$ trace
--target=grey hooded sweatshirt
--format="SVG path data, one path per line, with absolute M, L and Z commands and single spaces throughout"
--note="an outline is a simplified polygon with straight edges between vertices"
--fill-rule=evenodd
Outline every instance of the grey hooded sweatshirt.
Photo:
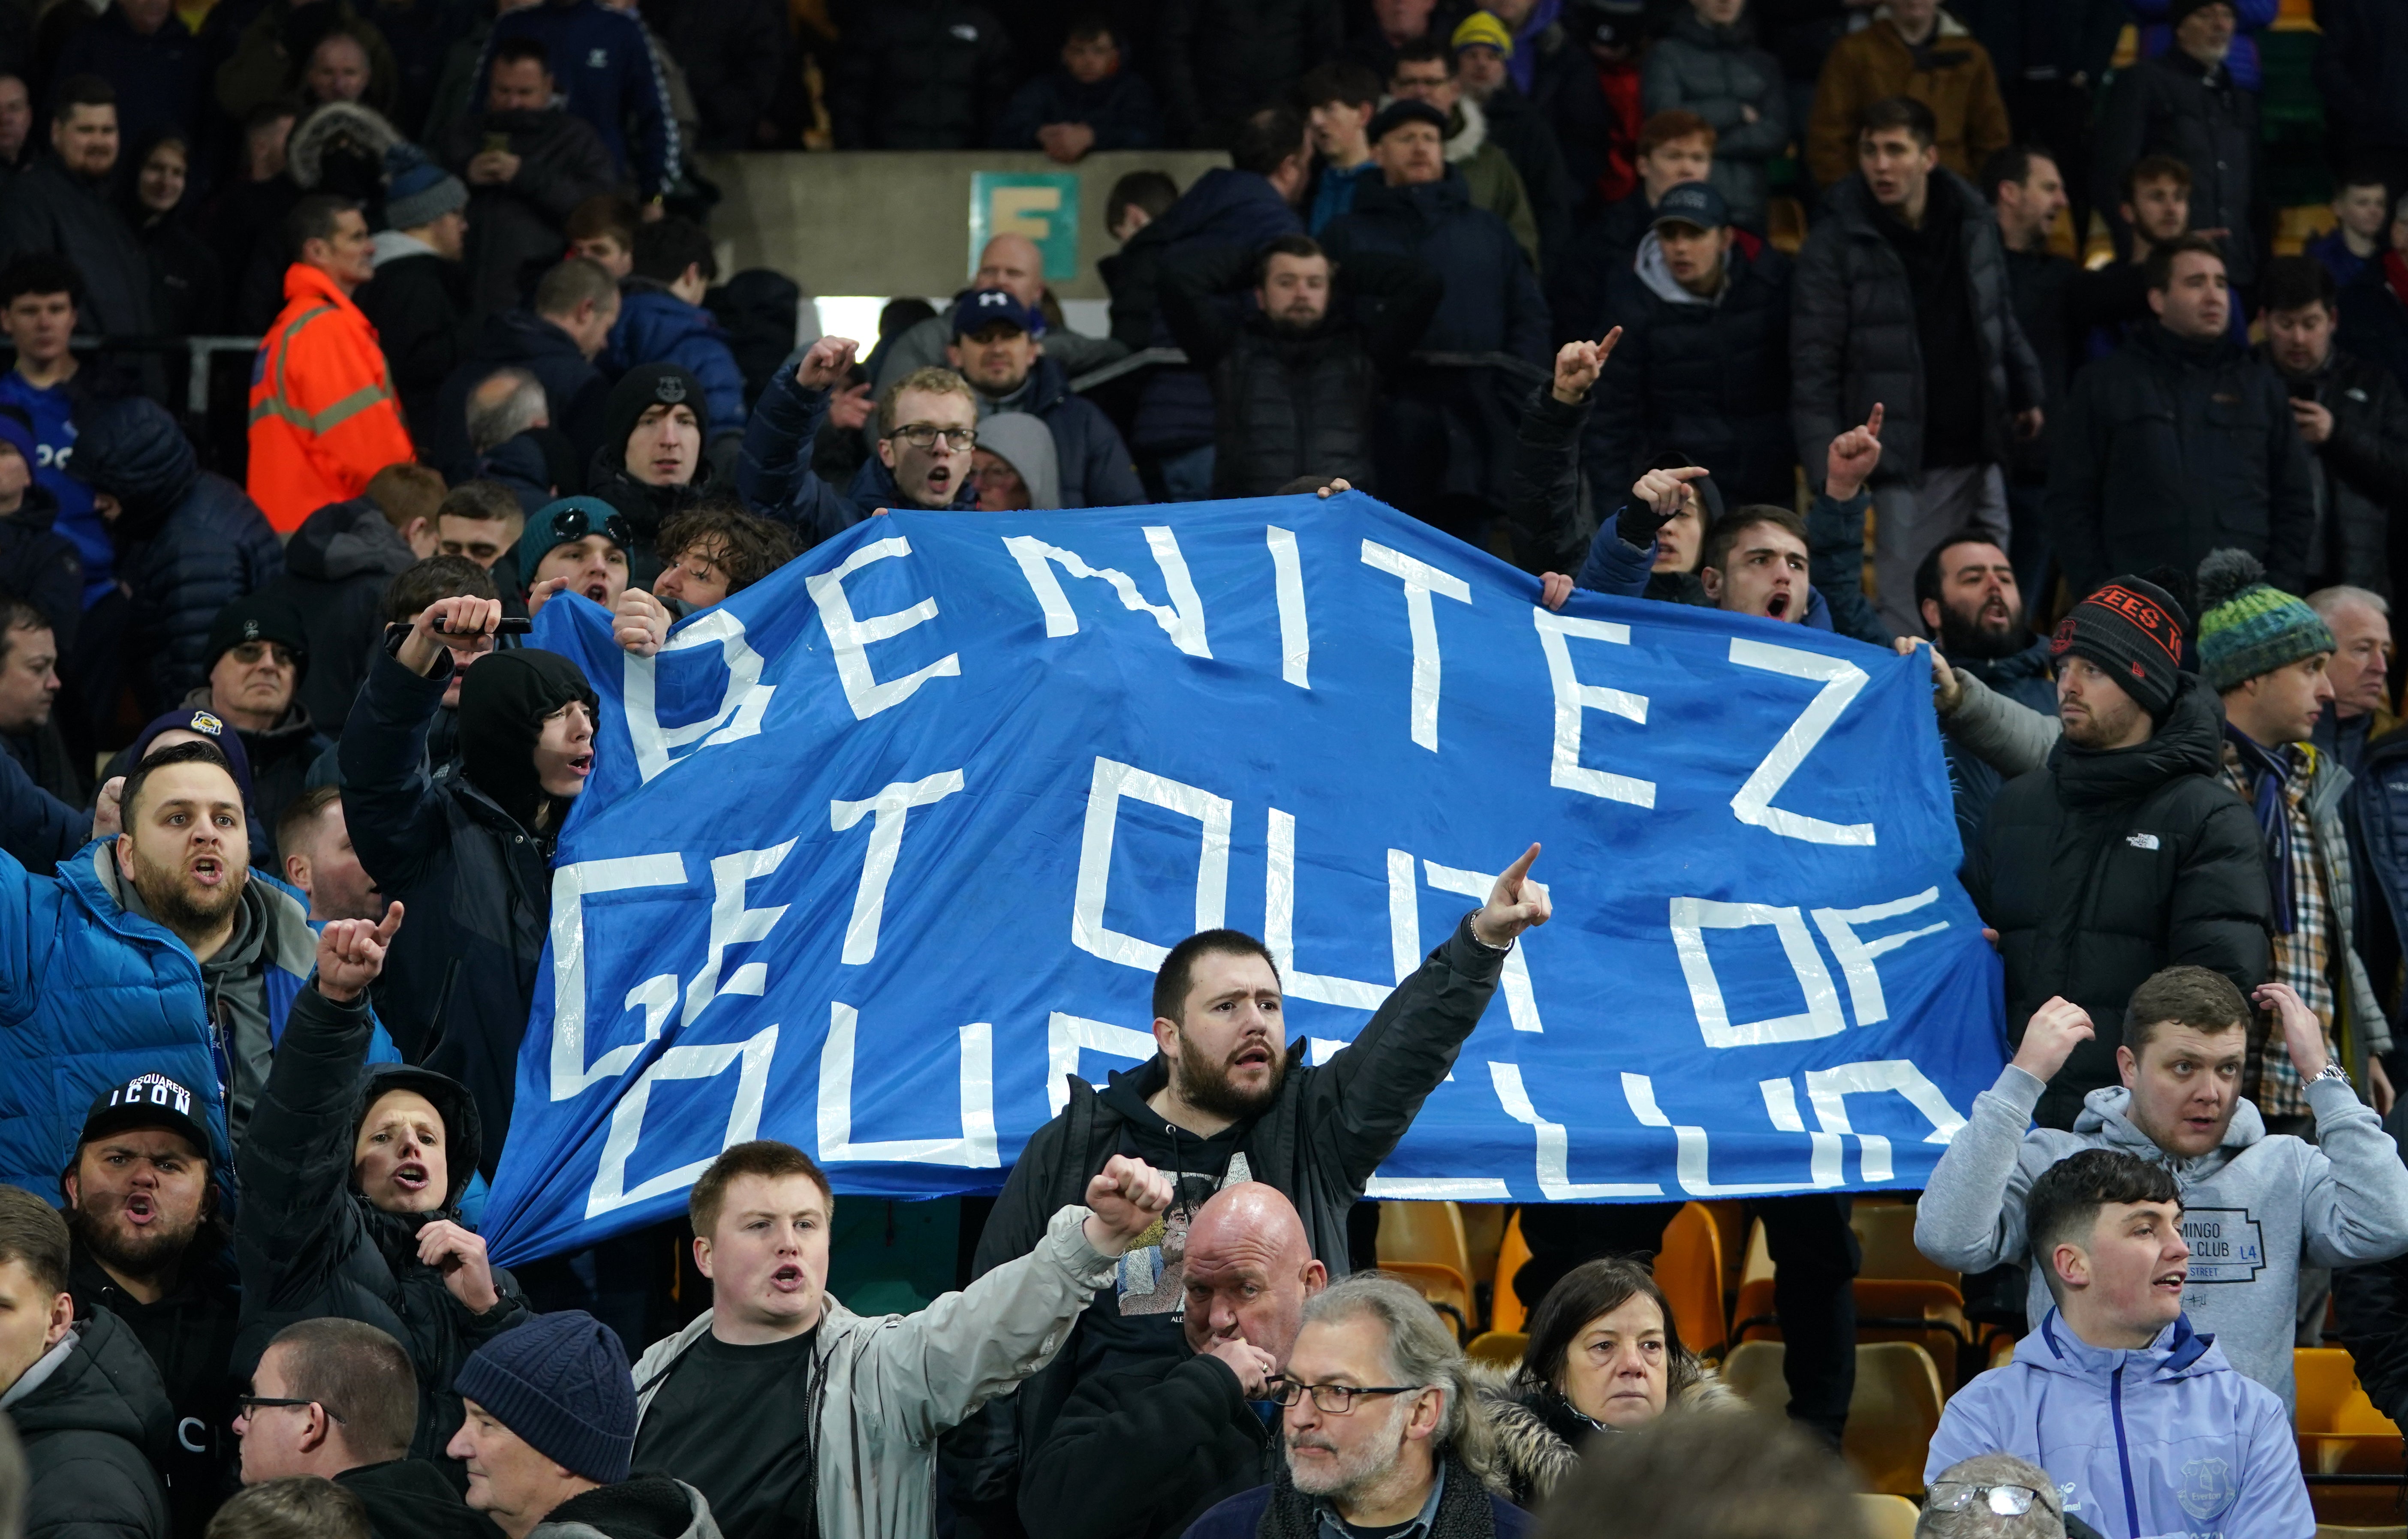
M 2376 1116 L 2345 1083 L 2327 1079 L 2308 1086 L 2318 1143 L 2267 1133 L 2256 1105 L 2243 1099 L 2219 1147 L 2191 1160 L 2170 1156 L 2128 1119 L 2130 1090 L 2118 1085 L 2091 1090 L 2071 1133 L 2029 1127 L 2045 1082 L 2010 1063 L 1993 1087 L 1975 1099 L 1969 1125 L 1958 1131 L 1933 1171 L 1917 1210 L 1916 1247 L 1936 1263 L 1971 1274 L 2009 1262 L 2030 1264 L 2023 1203 L 2032 1181 L 2050 1165 L 2086 1148 L 2109 1148 L 2166 1163 L 2177 1180 L 2192 1257 L 2182 1306 L 2194 1327 L 2214 1337 L 2238 1372 L 2275 1391 L 2296 1410 L 2292 1356 L 2299 1268 L 2385 1260 L 2408 1252 L 2408 1169 Z M 2037 1267 L 2030 1279 L 2028 1318 L 2041 1321 L 2054 1305 Z

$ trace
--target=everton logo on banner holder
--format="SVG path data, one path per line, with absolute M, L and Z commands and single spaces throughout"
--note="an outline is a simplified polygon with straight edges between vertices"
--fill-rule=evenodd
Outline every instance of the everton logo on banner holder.
M 1918 1186 L 2003 1059 L 1998 962 L 1954 874 L 1960 855 L 1925 664 L 1801 626 L 1579 592 L 1559 614 L 1538 606 L 1537 580 L 1358 493 L 1070 513 L 874 517 L 678 628 L 653 659 L 621 652 L 605 610 L 570 594 L 543 608 L 532 641 L 577 660 L 603 701 L 595 775 L 566 825 L 554 870 L 551 942 L 519 1064 L 515 1118 L 483 1225 L 500 1261 L 550 1253 L 681 1212 L 694 1176 L 730 1142 L 778 1137 L 812 1153 L 842 1191 L 907 1198 L 997 1190 L 1019 1148 L 1072 1091 L 1151 1055 L 1152 976 L 1173 943 L 1222 924 L 1257 933 L 1280 962 L 1297 1051 L 1327 1063 L 1532 840 L 1555 917 L 1514 947 L 1494 1002 L 1370 1188 L 1374 1197 L 1631 1201 Z

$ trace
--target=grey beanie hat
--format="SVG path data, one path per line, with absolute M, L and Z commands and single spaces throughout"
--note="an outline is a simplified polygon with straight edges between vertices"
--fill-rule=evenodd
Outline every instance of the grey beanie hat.
M 385 207 L 387 225 L 393 230 L 407 230 L 427 225 L 447 213 L 464 209 L 469 198 L 466 185 L 412 147 L 398 147 L 388 154 L 389 178 Z

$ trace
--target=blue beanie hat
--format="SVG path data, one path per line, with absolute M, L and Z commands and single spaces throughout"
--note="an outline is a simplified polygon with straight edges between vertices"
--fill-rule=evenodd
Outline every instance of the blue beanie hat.
M 454 1392 L 476 1404 L 544 1457 L 582 1477 L 613 1486 L 628 1478 L 638 1420 L 638 1405 L 631 1368 L 621 1342 L 610 1329 L 582 1311 L 541 1314 L 494 1337 L 467 1359 L 456 1375 Z
M 521 582 L 532 587 L 536 567 L 550 551 L 562 544 L 573 544 L 590 534 L 600 534 L 624 550 L 632 541 L 624 516 L 612 505 L 595 496 L 577 495 L 560 498 L 543 506 L 526 520 L 516 551 Z
M 13 446 L 24 460 L 30 476 L 37 462 L 36 439 L 28 418 L 22 409 L 13 406 L 0 406 L 0 441 Z

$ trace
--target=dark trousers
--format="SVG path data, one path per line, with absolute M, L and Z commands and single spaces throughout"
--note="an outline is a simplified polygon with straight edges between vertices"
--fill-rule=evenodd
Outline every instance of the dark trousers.
M 1848 1223 L 1853 1200 L 1846 1194 L 1814 1194 L 1751 1200 L 1745 1210 L 1765 1224 L 1768 1247 L 1776 1266 L 1775 1306 L 1785 1345 L 1784 1374 L 1791 1396 L 1787 1415 L 1823 1433 L 1836 1446 L 1843 1432 L 1855 1380 L 1856 1313 L 1851 1284 L 1861 1263 L 1861 1249 Z M 1678 1204 L 1525 1204 L 1520 1210 L 1523 1235 L 1533 1255 L 1512 1280 L 1517 1294 L 1531 1310 L 1564 1275 L 1586 1261 L 1609 1255 L 1660 1251 L 1665 1229 L 1681 1209 Z

